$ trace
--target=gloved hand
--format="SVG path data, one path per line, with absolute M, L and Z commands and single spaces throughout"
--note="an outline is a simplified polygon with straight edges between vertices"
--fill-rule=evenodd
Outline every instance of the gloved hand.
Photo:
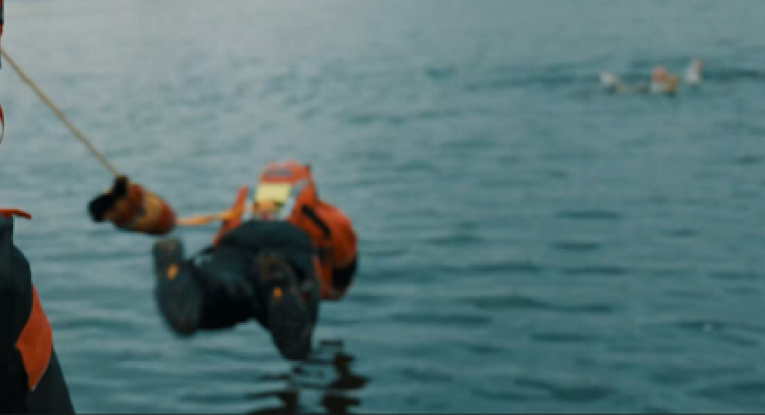
M 124 176 L 117 176 L 111 189 L 95 198 L 89 204 L 89 212 L 92 219 L 96 222 L 102 222 L 106 220 L 114 220 L 130 212 L 131 208 L 137 208 L 141 206 L 132 206 L 128 199 L 128 192 L 130 185 L 128 178 Z
M 111 221 L 119 229 L 153 235 L 163 235 L 172 231 L 175 226 L 175 213 L 162 199 L 137 184 L 130 183 L 126 176 L 117 176 L 112 187 L 105 193 L 93 199 L 89 205 L 89 213 L 95 222 Z

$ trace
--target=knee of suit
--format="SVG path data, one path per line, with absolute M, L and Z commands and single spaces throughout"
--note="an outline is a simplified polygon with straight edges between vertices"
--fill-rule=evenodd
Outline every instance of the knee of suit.
M 184 298 L 183 293 L 170 291 L 164 284 L 158 284 L 155 289 L 155 298 L 161 315 L 166 323 L 172 331 L 181 336 L 189 336 L 198 330 L 198 317 L 201 310 L 201 304 L 197 304 L 190 298 Z

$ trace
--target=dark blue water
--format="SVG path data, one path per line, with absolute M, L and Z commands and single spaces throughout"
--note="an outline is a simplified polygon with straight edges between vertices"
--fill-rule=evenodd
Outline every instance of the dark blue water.
M 226 208 L 239 184 L 254 184 L 259 169 L 271 159 L 291 157 L 312 163 L 323 196 L 349 213 L 360 235 L 361 269 L 356 284 L 344 302 L 324 305 L 316 339 L 339 340 L 361 382 L 333 396 L 355 412 L 640 411 L 761 411 L 765 402 L 763 209 L 765 150 L 765 1 L 510 1 L 394 0 L 380 1 L 8 0 L 3 45 L 121 171 L 165 197 L 183 214 L 199 213 Z M 7 119 L 6 137 L 0 151 L 1 203 L 27 208 L 35 219 L 17 226 L 17 242 L 29 256 L 77 409 L 82 412 L 245 412 L 292 405 L 303 410 L 322 410 L 334 368 L 325 360 L 318 374 L 280 360 L 268 336 L 255 323 L 182 342 L 164 328 L 153 301 L 149 237 L 125 234 L 88 221 L 86 203 L 111 183 L 110 176 L 4 64 L 0 92 Z M 646 77 L 657 63 L 679 73 L 694 56 L 705 59 L 705 82 L 700 89 L 682 89 L 677 97 L 605 95 L 596 81 L 605 68 L 633 78 Z M 189 250 L 203 247 L 215 229 L 183 230 Z M 312 388 L 296 380 L 302 373 L 322 385 Z

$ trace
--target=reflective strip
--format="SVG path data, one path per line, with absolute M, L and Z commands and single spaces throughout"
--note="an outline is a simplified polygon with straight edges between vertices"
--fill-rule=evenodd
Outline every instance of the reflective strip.
M 290 184 L 276 183 L 262 183 L 257 187 L 254 201 L 257 202 L 271 201 L 284 204 L 290 196 L 291 186 Z
M 282 207 L 278 217 L 281 220 L 286 220 L 292 215 L 295 204 L 300 194 L 303 190 L 308 184 L 308 179 L 302 179 L 293 185 L 289 196 L 286 201 Z

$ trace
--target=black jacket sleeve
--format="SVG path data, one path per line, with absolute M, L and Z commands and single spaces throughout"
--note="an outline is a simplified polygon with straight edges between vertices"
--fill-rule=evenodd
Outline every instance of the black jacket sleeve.
M 0 413 L 24 413 L 29 411 L 36 413 L 74 413 L 67 386 L 54 351 L 51 351 L 51 360 L 45 374 L 34 392 L 30 393 L 27 384 L 27 375 L 21 355 L 15 346 L 18 338 L 28 321 L 32 307 L 32 285 L 30 265 L 24 255 L 13 243 L 13 219 L 0 217 L 0 320 L 0 374 Z
M 26 385 L 26 374 L 20 354 L 15 348 L 16 341 L 28 319 L 32 304 L 31 282 L 28 263 L 21 252 L 13 245 L 13 218 L 6 219 L 0 216 L 0 316 L 1 320 L 0 325 L 0 412 L 24 412 L 26 407 L 26 397 L 28 393 Z

